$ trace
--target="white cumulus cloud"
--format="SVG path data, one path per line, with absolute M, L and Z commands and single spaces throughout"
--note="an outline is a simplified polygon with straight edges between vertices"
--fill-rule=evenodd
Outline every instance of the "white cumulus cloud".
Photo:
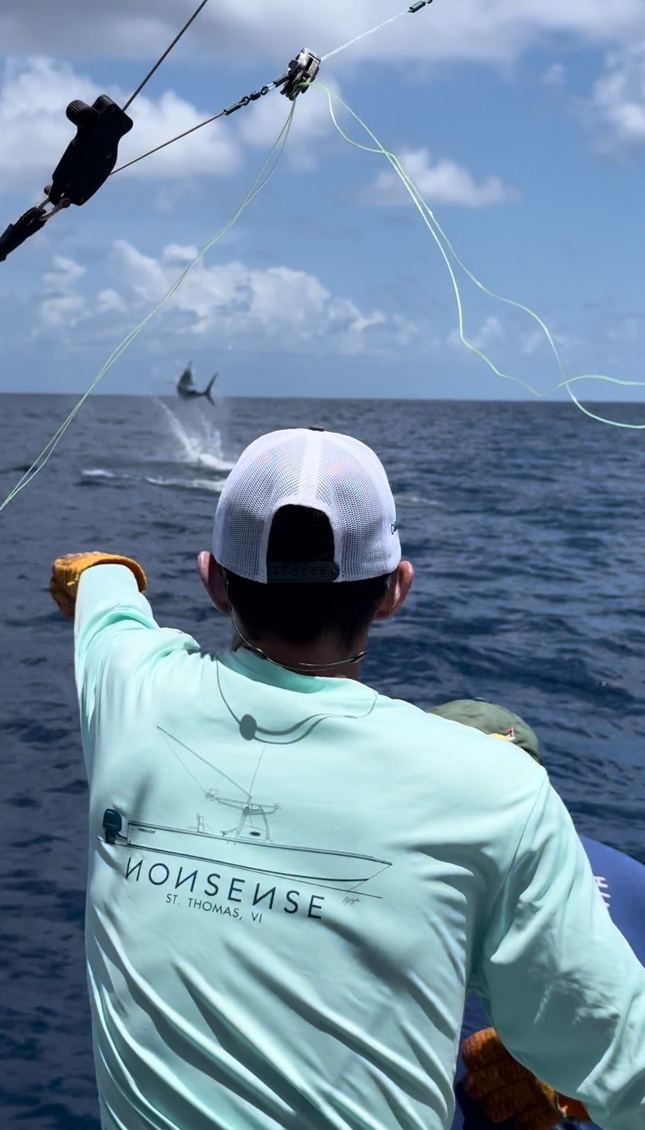
M 498 317 L 492 314 L 486 318 L 477 332 L 473 335 L 466 329 L 464 335 L 473 348 L 484 352 L 494 344 L 505 338 L 505 331 Z M 463 348 L 463 344 L 457 330 L 452 330 L 448 338 L 448 343 L 457 348 Z
M 293 353 L 314 350 L 330 355 L 377 356 L 414 344 L 423 345 L 425 328 L 403 317 L 374 308 L 365 310 L 348 297 L 333 294 L 315 275 L 283 265 L 259 269 L 238 261 L 208 265 L 201 261 L 194 266 L 177 292 L 169 299 L 156 323 L 157 333 L 184 339 L 211 336 L 226 347 Z M 41 306 L 42 328 L 64 332 L 83 319 L 87 324 L 92 319 L 102 328 L 107 317 L 112 327 L 122 323 L 124 333 L 165 294 L 183 267 L 192 259 L 195 249 L 188 246 L 168 245 L 157 258 L 146 255 L 126 240 L 115 241 L 111 257 L 111 285 L 93 291 L 83 267 L 59 256 L 46 276 L 46 296 Z
M 645 21 L 641 0 L 536 0 L 511 3 L 507 0 L 461 0 L 426 8 L 414 15 L 406 14 L 378 34 L 364 38 L 352 48 L 352 58 L 394 62 L 398 60 L 479 59 L 506 62 L 550 34 L 574 36 L 583 41 L 612 44 L 633 37 Z M 232 0 L 218 0 L 206 6 L 177 49 L 178 58 L 214 57 L 234 66 L 236 62 L 266 64 L 266 74 L 259 75 L 260 82 L 273 78 L 303 44 L 324 54 L 398 13 L 402 8 L 391 0 L 328 0 L 323 4 L 304 4 L 295 0 L 272 0 L 270 5 Z M 84 0 L 31 0 L 27 3 L 7 5 L 0 14 L 0 41 L 7 52 L 54 52 L 66 57 L 114 57 L 147 60 L 159 55 L 194 8 L 194 0 L 114 0 L 89 4 Z
M 90 105 L 102 91 L 90 78 L 75 72 L 71 66 L 44 57 L 7 61 L 0 80 L 0 162 L 3 172 L 3 188 L 27 185 L 38 195 L 76 131 L 63 112 L 69 102 L 79 98 Z M 198 173 L 214 176 L 228 175 L 239 166 L 241 159 L 240 147 L 234 135 L 219 123 L 214 123 L 134 167 L 122 175 L 158 179 L 188 177 Z M 208 118 L 209 111 L 200 111 L 171 91 L 166 91 L 156 102 L 141 94 L 138 99 L 135 127 L 122 141 L 119 148 L 119 163 L 123 163 Z M 107 92 L 116 100 L 123 100 L 123 92 L 113 89 Z
M 45 273 L 43 280 L 45 296 L 40 305 L 40 313 L 44 325 L 52 329 L 73 328 L 88 316 L 88 303 L 80 284 L 86 273 L 86 268 L 71 258 L 58 255 L 54 257 L 52 269 Z
M 625 151 L 645 145 L 645 38 L 621 50 L 610 53 L 605 62 L 604 71 L 595 84 L 591 101 L 591 107 L 596 123 L 600 128 L 605 146 Z
M 426 148 L 403 150 L 399 159 L 406 173 L 415 184 L 422 196 L 431 207 L 438 204 L 458 205 L 471 208 L 478 208 L 503 203 L 517 199 L 517 193 L 497 176 L 492 175 L 477 183 L 470 172 L 452 160 L 444 157 L 434 161 Z M 400 179 L 393 170 L 382 170 L 372 184 L 361 194 L 366 203 L 382 206 L 391 206 L 403 204 L 409 199 Z

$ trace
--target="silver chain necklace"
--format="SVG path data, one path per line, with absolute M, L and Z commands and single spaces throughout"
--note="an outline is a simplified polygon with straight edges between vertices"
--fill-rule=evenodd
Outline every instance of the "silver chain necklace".
M 231 612 L 230 617 L 233 627 L 247 649 L 272 664 L 287 670 L 295 668 L 302 670 L 329 670 L 350 664 L 355 664 L 361 661 L 368 653 L 368 648 L 350 657 L 341 660 L 324 663 L 295 662 L 287 664 L 282 663 L 274 659 L 257 646 L 249 642 L 242 632 L 235 618 Z

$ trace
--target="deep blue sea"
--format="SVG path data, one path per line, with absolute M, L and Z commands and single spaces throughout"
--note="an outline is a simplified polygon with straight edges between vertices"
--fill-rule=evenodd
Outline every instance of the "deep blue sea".
M 0 986 L 1 1126 L 34 1130 L 97 1130 L 97 1120 L 82 947 L 86 838 L 86 798 L 73 684 L 70 622 L 61 619 L 47 592 L 51 560 L 64 552 L 99 548 L 135 556 L 148 572 L 150 598 L 159 622 L 189 631 L 210 651 L 227 645 L 229 629 L 207 602 L 193 568 L 196 553 L 209 546 L 213 511 L 229 466 L 249 440 L 275 427 L 317 424 L 356 435 L 377 449 L 389 473 L 398 505 L 404 553 L 416 565 L 416 584 L 400 617 L 376 629 L 362 676 L 378 689 L 424 706 L 455 697 L 481 697 L 508 705 L 536 728 L 552 780 L 581 830 L 645 861 L 645 435 L 591 422 L 569 404 L 228 399 L 208 402 L 99 397 L 88 402 L 46 469 L 0 516 L 2 620 L 0 737 L 2 982 Z M 3 498 L 63 419 L 74 400 L 68 397 L 0 396 L 0 494 Z M 615 417 L 642 422 L 643 405 L 615 409 Z

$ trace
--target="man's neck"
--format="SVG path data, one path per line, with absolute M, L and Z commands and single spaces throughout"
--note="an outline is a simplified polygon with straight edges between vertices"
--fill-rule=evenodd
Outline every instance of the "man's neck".
M 238 630 L 234 630 L 234 634 L 232 647 L 234 651 L 240 648 L 247 649 L 286 669 L 298 674 L 318 677 L 351 679 L 360 682 L 360 659 L 364 653 L 367 637 L 357 640 L 352 647 L 348 647 L 337 640 L 325 637 L 313 643 L 305 644 L 293 644 L 273 635 L 267 635 L 257 640 L 242 637 Z

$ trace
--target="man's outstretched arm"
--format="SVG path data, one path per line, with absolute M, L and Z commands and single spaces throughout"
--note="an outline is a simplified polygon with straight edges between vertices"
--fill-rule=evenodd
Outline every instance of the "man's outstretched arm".
M 502 1042 L 520 1062 L 560 1093 L 581 1099 L 596 1122 L 608 1130 L 642 1130 L 645 1125 L 645 971 L 611 920 L 594 881 L 592 871 L 566 809 L 546 780 L 539 792 L 491 913 L 485 941 L 474 967 L 473 987 L 480 993 Z
M 82 553 L 60 558 L 53 564 L 50 593 L 63 613 L 74 618 L 75 666 L 83 744 L 88 770 L 94 760 L 94 728 L 97 706 L 101 700 L 110 705 L 109 716 L 118 717 L 123 699 L 141 694 L 143 685 L 150 686 L 152 672 L 168 669 L 159 665 L 170 656 L 199 651 L 199 646 L 193 638 L 175 629 L 159 627 L 144 593 L 145 576 L 139 564 L 131 559 L 103 553 Z

